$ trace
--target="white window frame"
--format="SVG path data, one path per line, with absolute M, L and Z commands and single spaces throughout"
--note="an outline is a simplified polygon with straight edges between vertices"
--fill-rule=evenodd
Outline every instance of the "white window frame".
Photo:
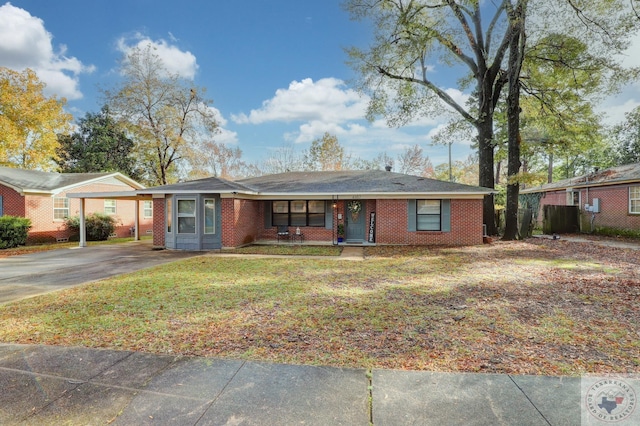
M 153 218 L 153 201 L 151 200 L 144 200 L 143 203 L 143 218 L 147 219 L 149 218 Z
M 176 200 L 177 224 L 177 233 L 185 235 L 192 235 L 197 234 L 197 199 L 186 198 L 184 199 L 180 199 Z M 180 232 L 180 218 L 194 218 L 194 232 Z M 194 205 L 193 213 L 180 213 L 180 204 L 185 201 L 193 201 Z
M 117 203 L 115 199 L 104 199 L 104 213 L 108 215 L 113 215 L 117 214 Z M 114 205 L 107 205 L 109 204 L 113 203 L 112 204 Z
M 630 186 L 628 194 L 629 196 L 629 214 L 640 214 L 640 186 Z M 633 208 L 633 204 L 635 204 L 635 209 Z
M 205 198 L 203 202 L 203 213 L 204 225 L 203 233 L 208 235 L 215 234 L 216 230 L 215 221 L 216 223 L 216 210 L 215 199 L 211 198 Z M 208 230 L 207 223 L 207 214 L 210 213 L 213 215 L 211 228 L 212 229 Z
M 63 221 L 69 217 L 70 212 L 69 203 L 69 199 L 66 197 L 54 197 L 53 200 L 53 217 L 54 221 Z M 66 213 L 65 215 L 64 213 L 62 218 L 58 217 L 56 217 L 56 212 L 59 211 L 65 211 L 66 209 Z M 56 207 L 56 201 L 61 201 L 59 200 L 64 201 L 64 206 L 62 207 Z

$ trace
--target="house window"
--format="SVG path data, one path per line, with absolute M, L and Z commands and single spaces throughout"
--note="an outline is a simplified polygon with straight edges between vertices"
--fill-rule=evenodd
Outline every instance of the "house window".
M 116 200 L 112 199 L 105 199 L 104 202 L 104 213 L 110 215 L 115 215 L 116 213 Z
M 288 201 L 274 201 L 272 204 L 272 224 L 275 226 L 289 225 L 289 205 Z
M 177 219 L 178 233 L 183 234 L 195 234 L 196 230 L 196 199 L 186 199 L 184 200 L 178 200 L 178 215 Z
M 166 217 L 167 229 L 167 233 L 171 233 L 172 231 L 172 200 L 173 199 L 170 198 L 166 199 Z
M 578 191 L 569 191 L 571 192 L 567 192 L 567 205 L 570 206 L 580 206 L 580 192 Z
M 325 226 L 325 205 L 324 201 L 318 200 L 313 201 L 308 201 L 308 226 L 323 227 Z
M 204 199 L 204 234 L 215 234 L 215 199 Z
M 631 186 L 629 189 L 629 213 L 634 214 L 640 214 L 640 186 Z
M 153 216 L 153 202 L 151 201 L 143 201 L 143 217 L 146 218 L 152 218 Z
M 272 206 L 272 225 L 277 226 L 300 226 L 321 227 L 325 226 L 325 205 L 323 200 L 314 200 L 310 201 L 302 200 L 292 200 L 290 201 L 273 201 Z
M 441 231 L 441 200 L 416 200 L 416 229 L 419 231 Z
M 54 220 L 63 220 L 69 217 L 69 199 L 65 197 L 56 197 L 53 199 L 54 207 Z

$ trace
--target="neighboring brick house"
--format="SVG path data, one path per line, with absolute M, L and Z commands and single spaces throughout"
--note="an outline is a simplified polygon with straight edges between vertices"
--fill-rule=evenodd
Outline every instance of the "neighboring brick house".
M 538 221 L 542 224 L 543 216 L 543 209 L 545 205 L 570 205 L 577 206 L 580 212 L 580 227 L 583 232 L 591 232 L 594 228 L 601 227 L 640 230 L 640 163 L 624 165 L 604 170 L 595 171 L 589 174 L 522 190 L 520 194 L 537 194 L 539 201 Z
M 154 245 L 158 248 L 200 250 L 236 247 L 262 240 L 276 240 L 276 225 L 288 227 L 293 239 L 298 229 L 306 242 L 338 243 L 338 224 L 342 224 L 345 230 L 344 241 L 348 244 L 476 245 L 483 242 L 482 204 L 484 196 L 492 193 L 490 189 L 383 171 L 337 171 L 333 172 L 292 172 L 233 181 L 216 178 L 209 178 L 135 191 L 141 196 L 153 196 L 154 232 Z
M 0 214 L 30 218 L 32 226 L 28 236 L 28 242 L 47 242 L 68 240 L 71 232 L 65 228 L 65 218 L 79 214 L 79 200 L 69 196 L 77 192 L 89 193 L 132 192 L 145 187 L 120 173 L 55 173 L 0 167 Z M 136 201 L 113 198 L 89 199 L 85 205 L 85 214 L 97 212 L 113 215 L 116 219 L 116 234 L 121 237 L 130 235 L 135 222 L 135 203 L 142 203 L 139 207 L 139 232 L 146 233 L 152 231 L 152 201 Z

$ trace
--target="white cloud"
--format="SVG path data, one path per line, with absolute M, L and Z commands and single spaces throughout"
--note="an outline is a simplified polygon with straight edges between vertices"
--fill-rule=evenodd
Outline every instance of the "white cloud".
M 324 78 L 315 82 L 308 78 L 301 81 L 292 81 L 287 89 L 278 89 L 274 97 L 264 102 L 261 108 L 252 110 L 249 114 L 232 115 L 232 120 L 241 124 L 258 124 L 275 121 L 280 122 L 306 121 L 311 122 L 316 121 L 326 123 L 343 123 L 350 120 L 360 120 L 364 118 L 368 100 L 351 89 L 346 89 L 343 81 L 335 78 Z
M 137 32 L 133 37 L 122 37 L 117 40 L 116 46 L 119 51 L 126 55 L 130 53 L 135 48 L 145 49 L 150 45 L 154 52 L 162 61 L 167 71 L 172 74 L 176 74 L 187 79 L 194 79 L 198 66 L 195 55 L 188 51 L 183 51 L 179 48 L 162 39 L 154 40 Z M 176 41 L 174 36 L 170 34 L 171 41 Z
M 598 109 L 604 116 L 604 123 L 608 125 L 615 125 L 625 120 L 625 113 L 629 112 L 640 105 L 640 81 L 637 81 L 623 88 L 619 93 L 609 97 L 600 104 Z M 631 38 L 631 43 L 625 55 L 622 59 L 622 64 L 626 67 L 640 67 L 640 57 L 637 53 L 640 49 L 640 33 Z
M 320 137 L 326 132 L 336 136 L 347 152 L 361 158 L 372 158 L 383 151 L 395 156 L 406 148 L 418 144 L 423 147 L 427 155 L 440 151 L 443 147 L 431 147 L 431 129 L 449 121 L 452 112 L 444 109 L 439 117 L 420 117 L 400 128 L 390 128 L 384 119 L 377 119 L 370 123 L 365 119 L 369 98 L 359 94 L 355 90 L 348 88 L 342 80 L 334 78 L 325 78 L 315 81 L 308 78 L 299 81 L 294 81 L 286 88 L 278 89 L 273 97 L 263 102 L 261 108 L 252 110 L 247 114 L 231 115 L 231 120 L 237 124 L 292 123 L 298 124 L 298 128 L 284 133 L 284 140 L 289 143 L 307 144 Z M 456 89 L 448 89 L 447 93 L 463 105 L 468 100 L 468 95 Z M 465 146 L 465 152 L 469 149 Z
M 66 56 L 66 46 L 62 45 L 55 52 L 52 43 L 53 35 L 46 30 L 43 20 L 33 16 L 27 11 L 21 8 L 15 7 L 9 2 L 0 7 L 0 65 L 18 71 L 22 71 L 27 68 L 34 70 L 40 80 L 46 84 L 45 94 L 65 97 L 69 99 L 78 99 L 83 96 L 79 88 L 79 75 L 83 73 L 89 73 L 94 71 L 94 67 L 85 65 L 78 58 Z
M 230 130 L 224 127 L 228 124 L 228 121 L 217 108 L 209 106 L 209 110 L 211 110 L 219 127 L 218 128 L 218 133 L 215 134 L 214 138 L 216 142 L 223 143 L 227 145 L 234 145 L 238 143 L 238 136 L 237 132 Z
M 237 132 L 231 131 L 220 126 L 219 131 L 213 138 L 217 143 L 222 143 L 228 146 L 231 145 L 236 145 L 238 142 L 238 136 Z

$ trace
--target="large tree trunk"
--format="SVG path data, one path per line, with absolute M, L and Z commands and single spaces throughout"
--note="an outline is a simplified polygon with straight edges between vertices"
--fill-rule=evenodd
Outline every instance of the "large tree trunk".
M 521 166 L 520 155 L 520 136 L 519 127 L 520 107 L 519 103 L 520 91 L 520 72 L 524 56 L 523 50 L 524 44 L 524 16 L 522 8 L 519 4 L 510 20 L 512 29 L 509 51 L 509 72 L 507 107 L 508 141 L 508 178 L 506 194 L 505 228 L 503 240 L 515 240 L 518 236 L 517 220 L 518 208 L 519 186 L 518 175 Z
M 484 119 L 478 123 L 477 127 L 478 133 L 479 172 L 479 185 L 491 189 L 495 188 L 494 171 L 493 118 L 493 114 L 483 113 Z M 486 226 L 488 235 L 498 235 L 495 219 L 494 194 L 490 194 L 483 199 L 483 222 Z M 483 109 L 491 109 L 491 103 L 485 102 L 486 107 Z

